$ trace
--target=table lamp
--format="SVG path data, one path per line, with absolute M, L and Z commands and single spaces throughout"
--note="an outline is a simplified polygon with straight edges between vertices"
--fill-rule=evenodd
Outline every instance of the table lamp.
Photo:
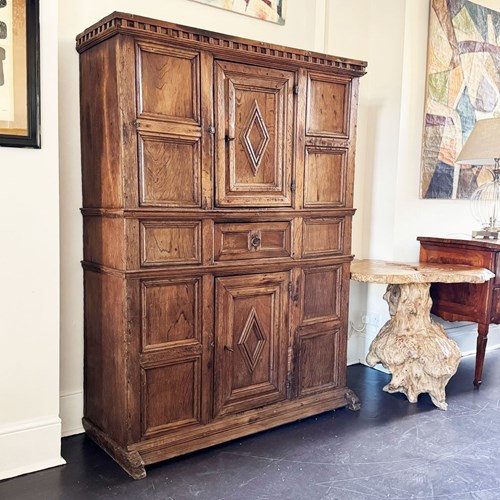
M 492 165 L 489 169 L 492 175 L 493 180 L 478 187 L 471 197 L 471 210 L 474 217 L 482 226 L 481 230 L 472 232 L 472 238 L 481 238 L 498 239 L 500 232 L 500 118 L 478 120 L 464 145 L 456 161 L 457 164 Z

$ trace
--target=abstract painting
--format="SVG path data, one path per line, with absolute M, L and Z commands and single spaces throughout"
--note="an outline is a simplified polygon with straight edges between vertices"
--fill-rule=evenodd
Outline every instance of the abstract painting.
M 451 199 L 468 198 L 479 185 L 490 180 L 490 174 L 484 169 L 471 165 L 456 165 L 455 161 L 477 120 L 500 116 L 500 13 L 466 0 L 432 0 L 430 12 L 426 90 L 420 192 L 421 198 L 432 198 Z
M 283 25 L 285 22 L 285 14 L 286 0 L 193 0 L 195 1 L 239 13 L 276 23 Z

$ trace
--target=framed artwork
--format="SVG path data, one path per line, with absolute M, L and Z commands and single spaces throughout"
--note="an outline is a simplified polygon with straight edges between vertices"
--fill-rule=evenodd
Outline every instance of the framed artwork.
M 0 0 L 0 146 L 31 147 L 40 148 L 40 85 L 39 42 L 39 0 Z
M 478 186 L 491 179 L 486 169 L 472 165 L 455 165 L 455 161 L 477 120 L 500 116 L 500 13 L 466 0 L 432 0 L 430 12 L 426 90 L 420 188 L 421 198 L 468 199 Z
M 192 0 L 194 1 L 205 4 L 243 14 L 283 25 L 285 22 L 285 9 L 287 0 Z

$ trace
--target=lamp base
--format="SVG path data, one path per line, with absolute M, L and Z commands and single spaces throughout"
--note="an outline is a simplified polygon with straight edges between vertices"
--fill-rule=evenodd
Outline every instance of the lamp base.
M 484 230 L 473 231 L 472 234 L 472 238 L 477 239 L 499 239 L 500 231 L 500 230 L 496 229 L 482 229 Z

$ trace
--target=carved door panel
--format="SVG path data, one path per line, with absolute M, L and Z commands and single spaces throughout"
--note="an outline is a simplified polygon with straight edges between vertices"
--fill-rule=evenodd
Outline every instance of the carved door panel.
M 296 380 L 294 385 L 298 396 L 303 397 L 316 393 L 333 389 L 343 382 L 343 368 L 340 363 L 345 359 L 346 342 L 342 334 L 342 292 L 343 268 L 339 266 L 305 268 L 300 272 L 300 292 L 297 323 L 299 327 L 296 333 Z
M 240 412 L 286 399 L 288 336 L 288 284 L 290 280 L 290 272 L 226 277 L 216 279 L 216 323 L 215 386 L 215 416 Z
M 292 158 L 293 134 L 293 91 L 295 74 L 291 72 L 218 61 L 215 66 L 216 91 L 216 198 L 218 206 L 291 206 Z
M 141 389 L 141 436 L 144 438 L 199 425 L 205 421 L 204 414 L 204 393 L 202 381 L 207 377 L 207 361 L 204 356 L 204 333 L 202 311 L 202 294 L 205 287 L 210 291 L 209 279 L 198 276 L 192 277 L 177 277 L 140 280 L 140 367 Z
M 183 208 L 195 208 L 201 206 L 202 192 L 201 184 L 202 168 L 201 154 L 202 146 L 201 130 L 202 119 L 200 107 L 201 98 L 200 77 L 200 52 L 173 48 L 150 42 L 139 42 L 136 47 L 137 55 L 137 119 L 139 174 L 139 204 L 144 207 Z

